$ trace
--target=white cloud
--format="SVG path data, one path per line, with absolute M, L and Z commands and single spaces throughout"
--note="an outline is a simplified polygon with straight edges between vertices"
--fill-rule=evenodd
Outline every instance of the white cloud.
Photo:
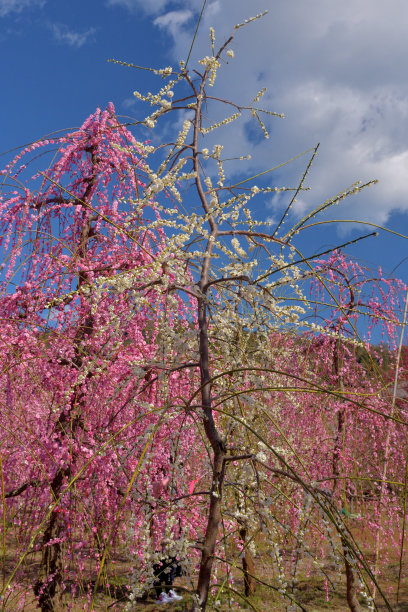
M 106 6 L 118 6 L 122 7 L 135 14 L 138 11 L 142 11 L 148 15 L 156 15 L 166 10 L 169 12 L 177 11 L 180 7 L 183 8 L 194 11 L 200 11 L 204 0 L 189 0 L 188 2 L 184 0 L 106 0 Z M 211 9 L 211 1 L 206 9 L 208 14 Z
M 121 6 L 131 12 L 135 12 L 138 10 L 142 10 L 148 14 L 155 14 L 165 9 L 170 0 L 107 0 L 107 6 Z
M 96 31 L 96 29 L 92 27 L 83 32 L 77 32 L 69 29 L 67 25 L 61 24 L 51 24 L 50 27 L 55 39 L 61 42 L 73 47 L 80 48 L 87 42 L 92 38 Z
M 20 13 L 24 9 L 30 7 L 35 7 L 42 8 L 45 4 L 45 0 L 0 0 L 0 17 L 4 17 L 11 13 Z
M 188 10 L 181 10 L 179 11 L 171 11 L 161 16 L 156 18 L 153 23 L 160 28 L 169 30 L 168 31 L 175 36 L 176 36 L 179 30 L 179 28 L 186 24 L 190 20 L 193 15 L 192 11 Z
M 122 106 L 127 110 L 131 109 L 135 107 L 136 101 L 135 97 L 133 96 L 134 97 L 125 98 L 122 102 Z
M 194 52 L 194 57 L 208 55 L 208 27 L 214 25 L 218 44 L 231 33 L 234 25 L 266 8 L 270 9 L 269 16 L 237 31 L 231 46 L 235 52 L 235 58 L 224 65 L 214 88 L 214 95 L 246 104 L 263 85 L 269 88 L 263 100 L 266 108 L 286 114 L 286 120 L 272 119 L 267 122 L 272 136 L 267 142 L 256 138 L 257 128 L 249 129 L 247 122 L 236 123 L 225 130 L 226 148 L 240 154 L 252 154 L 252 169 L 271 167 L 321 142 L 320 153 L 312 168 L 308 182 L 313 191 L 303 194 L 297 209 L 309 210 L 357 180 L 380 179 L 379 185 L 345 201 L 332 212 L 335 217 L 367 219 L 384 224 L 393 210 L 408 211 L 406 180 L 408 153 L 408 82 L 405 75 L 408 62 L 408 48 L 406 44 L 406 25 L 408 18 L 407 0 L 392 0 L 392 4 L 367 0 L 343 0 L 341 4 L 324 0 L 291 0 L 216 0 L 208 4 Z M 194 11 L 195 21 L 202 4 L 201 0 L 181 0 L 171 3 L 164 1 L 153 2 L 156 14 L 159 6 L 176 9 L 154 17 L 154 23 L 171 35 L 173 42 L 172 52 L 174 61 L 184 58 L 191 42 L 192 28 L 190 23 L 172 16 Z M 279 184 L 292 186 L 300 176 L 307 160 L 307 156 L 301 162 L 269 176 Z M 142 6 L 141 0 L 110 0 L 119 2 Z M 215 136 L 210 138 L 222 139 L 220 132 Z

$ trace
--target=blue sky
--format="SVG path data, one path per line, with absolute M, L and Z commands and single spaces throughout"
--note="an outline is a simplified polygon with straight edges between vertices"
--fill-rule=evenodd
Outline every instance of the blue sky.
M 367 220 L 408 235 L 408 195 L 406 184 L 408 165 L 408 48 L 405 41 L 408 28 L 408 6 L 405 0 L 390 0 L 386 3 L 372 0 L 344 0 L 340 3 L 314 0 L 208 0 L 193 59 L 208 54 L 208 26 L 213 25 L 220 42 L 238 21 L 268 8 L 268 17 L 239 31 L 233 46 L 235 53 L 215 88 L 216 95 L 247 103 L 263 85 L 269 87 L 264 106 L 286 115 L 284 120 L 274 119 L 269 125 L 272 138 L 263 142 L 245 120 L 224 133 L 225 148 L 238 155 L 250 153 L 252 158 L 247 167 L 248 175 L 272 167 L 321 142 L 318 157 L 307 180 L 311 190 L 298 199 L 295 215 L 302 215 L 357 180 L 379 179 L 378 185 L 344 202 L 325 217 Z M 164 67 L 186 57 L 203 0 L 0 0 L 0 39 L 2 63 L 1 132 L 0 152 L 5 152 L 54 131 L 79 126 L 91 112 L 113 100 L 118 114 L 142 119 L 132 91 L 153 89 L 150 76 L 106 62 L 110 57 L 148 66 Z M 370 266 L 380 265 L 389 273 L 408 255 L 408 241 L 382 233 L 346 251 Z M 306 255 L 356 237 L 367 228 L 344 225 L 324 226 L 301 239 L 301 248 Z M 306 157 L 270 176 L 273 184 L 295 185 L 307 161 Z M 285 198 L 270 198 L 259 204 L 258 215 L 276 219 L 285 204 Z M 408 258 L 395 273 L 408 283 Z M 146 139 L 148 132 L 135 130 L 136 137 Z M 9 155 L 1 156 L 4 166 Z

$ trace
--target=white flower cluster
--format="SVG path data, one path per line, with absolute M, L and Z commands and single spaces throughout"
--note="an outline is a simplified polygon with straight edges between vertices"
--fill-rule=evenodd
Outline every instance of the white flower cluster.
M 242 248 L 237 238 L 234 237 L 231 241 L 231 243 L 235 251 L 239 256 L 244 258 L 247 257 L 247 254 L 245 250 L 243 249 Z
M 263 96 L 266 93 L 267 89 L 268 88 L 264 87 L 258 92 L 252 101 L 252 103 L 257 103 Z
M 176 142 L 176 148 L 179 149 L 184 145 L 187 135 L 191 127 L 191 121 L 189 120 L 185 120 L 183 124 L 183 128 L 182 129 L 179 133 Z
M 169 82 L 155 94 L 149 92 L 145 95 L 142 94 L 137 90 L 133 92 L 134 96 L 142 101 L 147 102 L 152 106 L 161 104 L 165 96 L 172 98 L 174 94 L 172 89 L 176 83 L 180 80 L 179 76 L 177 79 L 174 79 Z
M 215 31 L 213 27 L 210 27 L 210 40 L 211 48 L 214 55 L 215 36 Z
M 265 463 L 267 460 L 267 456 L 263 451 L 259 451 L 256 455 L 255 458 L 259 461 Z
M 222 162 L 218 160 L 217 162 L 218 168 L 218 185 L 219 187 L 223 187 L 225 182 L 225 175 L 224 168 Z
M 205 135 L 212 131 L 221 127 L 227 125 L 235 120 L 241 116 L 241 112 L 237 112 L 232 115 L 216 123 L 215 123 L 207 128 L 201 128 L 200 130 L 201 134 Z
M 154 70 L 154 73 L 158 75 L 162 76 L 162 78 L 166 78 L 166 77 L 171 75 L 173 71 L 172 67 L 170 66 L 167 67 L 163 69 Z
M 210 177 L 208 176 L 204 178 L 204 183 L 210 191 L 212 188 L 212 182 Z
M 257 119 L 260 126 L 264 134 L 265 139 L 269 139 L 269 134 L 264 123 L 261 119 L 258 113 L 255 109 L 252 108 L 251 111 L 252 116 Z
M 161 99 L 159 102 L 159 103 L 161 106 L 163 108 L 167 110 L 171 108 L 172 104 L 170 100 L 165 99 Z
M 139 100 L 150 103 L 151 106 L 158 106 L 159 108 L 147 117 L 143 121 L 147 127 L 154 128 L 156 120 L 164 113 L 171 109 L 172 105 L 171 101 L 166 98 L 173 98 L 174 93 L 172 90 L 174 86 L 181 78 L 179 75 L 178 77 L 170 81 L 156 94 L 149 92 L 145 95 L 136 90 L 132 94 Z M 153 71 L 157 74 L 161 74 L 164 77 L 169 75 L 172 71 L 171 67 L 158 71 Z
M 221 153 L 224 147 L 223 145 L 217 144 L 215 146 L 214 144 L 213 150 L 212 157 L 217 160 L 221 159 L 220 158 Z
M 234 27 L 234 30 L 236 30 L 247 25 L 252 22 L 265 16 L 268 12 L 266 9 L 264 12 L 258 14 L 253 17 L 251 17 L 238 24 Z
M 206 66 L 206 68 L 209 68 L 210 72 L 210 77 L 208 83 L 208 84 L 211 88 L 214 84 L 216 76 L 216 72 L 217 70 L 220 66 L 220 62 L 213 56 L 205 56 L 205 57 L 199 60 L 199 64 Z

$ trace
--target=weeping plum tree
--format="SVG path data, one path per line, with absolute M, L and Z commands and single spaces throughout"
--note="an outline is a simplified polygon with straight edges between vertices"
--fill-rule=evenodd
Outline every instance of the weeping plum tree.
M 69 590 L 73 596 L 84 591 L 92 610 L 98 585 L 107 584 L 114 571 L 114 553 L 126 550 L 131 567 L 125 605 L 130 611 L 154 583 L 154 565 L 176 557 L 185 571 L 194 610 L 214 609 L 221 598 L 247 600 L 257 581 L 271 588 L 282 605 L 304 610 L 295 590 L 298 566 L 317 561 L 316 541 L 322 551 L 329 540 L 335 558 L 352 567 L 354 596 L 359 588 L 370 598 L 371 582 L 377 579 L 349 528 L 341 503 L 351 486 L 340 484 L 343 478 L 364 480 L 364 465 L 346 462 L 360 444 L 355 436 L 342 436 L 340 415 L 347 416 L 347 433 L 364 426 L 368 449 L 374 413 L 380 423 L 406 423 L 387 412 L 386 397 L 364 377 L 364 400 L 360 388 L 349 389 L 349 371 L 364 373 L 343 339 L 344 321 L 314 326 L 314 335 L 302 335 L 311 303 L 301 286 L 341 268 L 334 263 L 311 263 L 318 254 L 305 259 L 295 246 L 295 236 L 313 222 L 314 215 L 369 185 L 353 185 L 284 230 L 292 205 L 304 185 L 316 148 L 298 187 L 255 186 L 253 176 L 239 182 L 228 181 L 222 144 L 204 145 L 211 134 L 248 113 L 267 137 L 267 123 L 276 113 L 260 109 L 264 88 L 245 104 L 222 100 L 211 92 L 222 63 L 233 59 L 232 41 L 241 24 L 216 52 L 214 30 L 210 31 L 211 52 L 192 73 L 183 62 L 178 70 L 154 70 L 165 82 L 157 94 L 135 92 L 136 97 L 154 108 L 140 123 L 153 130 L 161 120 L 176 131 L 174 138 L 157 145 L 139 142 L 117 119 L 112 106 L 91 116 L 79 130 L 60 138 L 34 144 L 13 160 L 3 173 L 5 186 L 0 217 L 4 256 L 1 301 L 2 419 L 1 460 L 3 500 L 3 542 L 12 541 L 16 551 L 15 566 L 3 583 L 8 603 L 24 606 L 27 556 L 39 554 L 39 572 L 31 586 L 42 611 L 60 609 Z M 269 193 L 288 192 L 288 206 L 276 227 L 253 218 L 253 203 Z M 275 580 L 257 578 L 254 560 L 258 541 L 264 542 Z M 56 153 L 53 163 L 24 182 L 28 167 L 38 166 L 37 149 Z M 350 324 L 359 310 L 338 300 L 338 313 Z M 380 316 L 397 326 L 397 302 Z M 243 572 L 246 594 L 235 584 L 237 572 Z
M 114 524 L 109 543 L 124 537 L 125 523 L 116 520 L 118 512 L 125 512 L 135 499 L 127 495 L 137 472 L 141 489 L 166 461 L 152 455 L 148 468 L 141 463 L 153 437 L 158 448 L 172 436 L 159 414 L 170 397 L 189 395 L 190 377 L 180 377 L 181 353 L 172 371 L 170 346 L 157 336 L 174 324 L 188 331 L 190 323 L 184 303 L 167 291 L 155 290 L 164 283 L 161 252 L 166 250 L 164 233 L 159 228 L 149 227 L 149 218 L 140 205 L 135 212 L 129 203 L 143 187 L 142 153 L 131 134 L 118 124 L 112 105 L 105 111 L 96 111 L 78 131 L 53 141 L 35 143 L 15 159 L 5 173 L 13 191 L 1 201 L 2 246 L 7 252 L 3 265 L 4 276 L 1 300 L 2 325 L 1 334 L 3 398 L 2 405 L 2 475 L 5 518 L 13 523 L 18 555 L 13 574 L 19 576 L 32 546 L 42 554 L 34 591 L 42 611 L 56 609 L 67 580 L 74 579 L 78 586 L 88 557 L 100 563 L 110 524 Z M 57 160 L 44 172 L 38 171 L 26 187 L 20 180 L 24 162 L 39 148 L 57 148 Z M 158 388 L 155 380 L 161 375 L 152 362 L 162 362 L 165 349 L 166 382 Z M 178 453 L 191 444 L 191 435 L 186 427 L 178 437 Z M 183 421 L 182 415 L 175 415 L 171 427 L 179 430 Z M 150 210 L 154 222 L 159 216 L 153 205 Z
M 325 332 L 309 338 L 305 360 L 309 368 L 308 379 L 337 391 L 339 395 L 322 397 L 318 410 L 305 400 L 300 421 L 308 420 L 321 428 L 318 437 L 321 441 L 319 448 L 315 450 L 313 460 L 321 473 L 315 478 L 330 488 L 330 497 L 335 510 L 343 515 L 346 525 L 359 526 L 362 542 L 371 539 L 374 522 L 382 544 L 382 558 L 386 557 L 391 541 L 398 555 L 404 544 L 395 539 L 403 510 L 403 485 L 406 462 L 406 428 L 401 426 L 403 416 L 394 409 L 395 400 L 389 380 L 389 370 L 384 358 L 392 356 L 392 370 L 398 369 L 397 352 L 399 317 L 405 287 L 400 281 L 386 278 L 379 269 L 375 276 L 356 262 L 351 261 L 339 252 L 334 252 L 328 260 L 314 261 L 315 304 L 324 305 Z M 360 611 L 358 569 L 355 553 L 341 533 L 337 557 L 343 559 L 345 569 L 347 602 L 351 610 Z M 388 475 L 384 471 L 385 463 L 390 461 L 389 439 L 393 438 L 392 469 Z M 388 350 L 370 345 L 370 340 L 379 334 Z M 365 336 L 359 336 L 363 318 L 365 323 Z M 377 576 L 379 559 L 377 554 L 373 570 Z

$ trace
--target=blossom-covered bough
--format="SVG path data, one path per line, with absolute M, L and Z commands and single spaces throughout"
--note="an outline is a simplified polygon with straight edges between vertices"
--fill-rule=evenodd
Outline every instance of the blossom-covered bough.
M 194 610 L 217 609 L 226 600 L 248 602 L 258 583 L 276 593 L 276 609 L 304 609 L 297 591 L 299 576 L 317 567 L 323 574 L 328 595 L 334 587 L 325 562 L 335 563 L 337 580 L 345 566 L 349 607 L 357 611 L 359 591 L 371 602 L 372 583 L 391 609 L 376 579 L 380 572 L 366 560 L 352 522 L 364 519 L 372 531 L 385 499 L 391 512 L 380 528 L 395 535 L 404 496 L 394 490 L 404 482 L 406 425 L 388 391 L 389 383 L 380 359 L 358 335 L 360 315 L 383 322 L 391 337 L 396 332 L 402 286 L 381 281 L 388 289 L 372 296 L 368 305 L 354 297 L 368 281 L 337 252 L 328 260 L 316 260 L 327 253 L 304 258 L 295 245 L 296 235 L 313 222 L 314 215 L 370 184 L 351 186 L 284 231 L 293 204 L 304 184 L 317 147 L 297 188 L 254 184 L 255 177 L 229 183 L 222 145 L 213 140 L 216 132 L 248 112 L 268 138 L 267 120 L 279 114 L 259 108 L 264 89 L 243 105 L 212 95 L 222 63 L 235 58 L 231 44 L 237 30 L 260 16 L 238 25 L 217 53 L 214 30 L 210 31 L 211 55 L 204 57 L 193 72 L 182 62 L 179 69 L 154 70 L 164 81 L 158 94 L 134 92 L 137 99 L 152 106 L 150 114 L 137 123 L 152 129 L 177 130 L 170 142 L 139 142 L 118 119 L 112 106 L 91 116 L 78 131 L 30 146 L 5 168 L 0 217 L 4 253 L 1 301 L 1 471 L 3 498 L 3 539 L 15 552 L 13 570 L 4 574 L 3 595 L 8 606 L 24 609 L 29 583 L 42 611 L 59 609 L 71 597 L 85 595 L 89 609 L 95 608 L 95 594 L 115 577 L 115 555 L 126 553 L 131 569 L 121 605 L 131 611 L 155 583 L 154 566 L 175 557 L 185 573 L 184 584 Z M 254 218 L 252 204 L 269 193 L 288 192 L 290 202 L 276 227 Z M 350 513 L 350 505 L 375 486 L 367 483 L 381 482 L 381 504 L 367 504 Z M 27 169 L 38 164 L 37 149 L 56 153 L 49 167 L 25 181 Z M 305 297 L 312 278 L 327 292 L 323 297 Z M 313 323 L 313 303 L 325 305 L 323 325 Z M 384 468 L 385 461 L 395 466 L 393 486 L 388 492 Z M 38 559 L 38 575 L 29 577 L 28 562 L 33 553 Z M 258 570 L 257 550 L 263 553 L 265 574 Z M 361 446 L 371 458 L 369 464 L 361 461 Z M 399 442 L 391 451 L 390 438 Z
M 2 200 L 1 220 L 4 257 L 1 301 L 2 331 L 2 471 L 4 520 L 14 527 L 4 533 L 9 548 L 16 549 L 15 565 L 3 588 L 9 605 L 18 607 L 9 586 L 24 580 L 27 557 L 37 551 L 41 553 L 39 571 L 32 587 L 42 610 L 55 610 L 68 583 L 74 593 L 86 585 L 85 566 L 94 559 L 95 568 L 103 569 L 104 551 L 126 538 L 128 513 L 138 517 L 137 528 L 145 526 L 140 508 L 152 503 L 148 484 L 171 459 L 160 450 L 172 440 L 180 454 L 192 446 L 193 433 L 183 427 L 184 413 L 174 413 L 165 423 L 162 412 L 172 412 L 171 404 L 190 394 L 191 378 L 180 374 L 191 366 L 182 359 L 183 347 L 165 333 L 165 329 L 184 329 L 187 335 L 193 322 L 184 302 L 164 288 L 168 283 L 160 253 L 167 248 L 163 230 L 153 227 L 159 216 L 152 202 L 149 211 L 130 203 L 144 187 L 143 145 L 138 145 L 131 134 L 118 123 L 112 106 L 91 116 L 78 131 L 56 139 L 35 143 L 13 160 L 3 173 L 9 191 Z M 57 159 L 47 170 L 36 172 L 27 187 L 22 181 L 26 163 L 37 148 L 57 149 Z M 185 478 L 191 470 L 186 466 Z

